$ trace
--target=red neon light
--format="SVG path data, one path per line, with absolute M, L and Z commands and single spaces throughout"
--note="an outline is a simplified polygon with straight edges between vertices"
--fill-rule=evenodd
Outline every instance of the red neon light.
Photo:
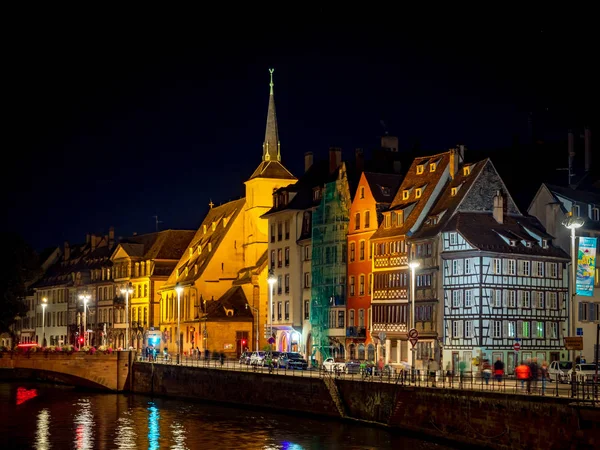
M 20 343 L 22 344 L 18 344 L 17 347 L 31 347 L 38 346 L 38 344 L 36 343 Z

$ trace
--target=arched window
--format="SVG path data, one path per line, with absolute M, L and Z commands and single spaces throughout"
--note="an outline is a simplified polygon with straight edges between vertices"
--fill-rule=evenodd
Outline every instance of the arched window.
M 349 354 L 349 359 L 353 360 L 356 359 L 356 355 L 355 352 L 356 348 L 355 344 L 351 344 L 350 343 L 348 352 Z
M 370 226 L 370 211 L 365 211 L 364 226 L 365 228 L 369 228 Z
M 356 213 L 355 216 L 355 228 L 356 230 L 360 229 L 360 219 L 361 221 L 360 213 Z
M 369 344 L 367 350 L 367 359 L 370 361 L 375 361 L 375 347 L 373 344 Z
M 358 359 L 360 360 L 364 360 L 365 358 L 365 345 L 361 343 L 361 344 L 358 345 Z

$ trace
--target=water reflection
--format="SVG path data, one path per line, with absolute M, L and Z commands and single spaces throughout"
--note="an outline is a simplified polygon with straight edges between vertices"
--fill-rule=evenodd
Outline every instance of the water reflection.
M 50 417 L 50 413 L 48 409 L 43 409 L 38 413 L 37 418 L 36 439 L 35 441 L 37 450 L 45 450 L 50 448 L 50 433 L 49 429 Z
M 186 433 L 185 429 L 182 424 L 177 422 L 173 422 L 171 426 L 172 433 L 173 437 L 173 442 L 174 444 L 171 448 L 179 450 L 186 450 L 189 448 L 185 444 Z
M 149 413 L 148 420 L 148 436 L 149 444 L 148 446 L 149 450 L 155 450 L 159 448 L 160 430 L 159 422 L 160 418 L 160 414 L 158 409 L 153 402 L 148 402 L 149 407 L 148 408 Z
M 93 433 L 94 427 L 94 417 L 91 408 L 90 399 L 84 398 L 79 400 L 76 404 L 77 409 L 74 418 L 74 422 L 76 427 L 75 432 L 75 447 L 78 449 L 86 449 L 93 448 L 94 442 L 94 437 Z
M 131 417 L 131 412 L 126 412 L 123 417 L 118 418 L 117 423 L 116 435 L 115 439 L 115 443 L 119 449 L 127 449 L 136 448 L 136 440 L 137 436 L 134 427 L 134 422 Z
M 17 390 L 16 401 L 16 405 L 20 405 L 29 400 L 37 396 L 37 390 L 35 389 L 28 389 L 23 387 L 19 387 Z

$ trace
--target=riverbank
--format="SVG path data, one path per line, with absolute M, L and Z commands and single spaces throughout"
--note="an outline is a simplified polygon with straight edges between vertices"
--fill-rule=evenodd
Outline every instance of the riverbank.
M 342 380 L 329 377 L 292 377 L 283 375 L 144 363 L 133 363 L 132 384 L 134 393 L 193 399 L 317 415 L 343 419 L 354 419 L 464 444 L 502 449 L 543 449 L 597 448 L 600 443 L 600 409 L 572 402 L 567 398 L 535 397 L 518 394 L 454 390 L 450 391 L 438 388 L 410 387 L 397 384 Z

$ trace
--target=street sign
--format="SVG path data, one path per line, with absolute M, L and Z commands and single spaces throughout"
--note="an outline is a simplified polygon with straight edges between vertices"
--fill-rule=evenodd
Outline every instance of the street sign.
M 413 328 L 411 328 L 408 332 L 408 337 L 412 339 L 418 339 L 419 335 L 417 329 Z
M 565 349 L 568 350 L 583 350 L 583 337 L 564 337 L 564 341 Z
M 576 333 L 577 336 L 583 336 L 583 328 L 577 328 Z
M 521 346 L 517 341 L 516 343 L 514 343 L 513 347 L 514 351 L 518 352 L 520 350 Z
M 268 343 L 270 344 L 274 344 L 275 342 L 275 338 L 271 337 L 268 339 Z
M 385 341 L 386 337 L 386 333 L 384 332 L 380 332 L 378 335 L 378 336 L 381 341 Z
M 418 342 L 418 338 L 410 338 L 409 340 L 413 348 L 414 348 L 417 342 Z

